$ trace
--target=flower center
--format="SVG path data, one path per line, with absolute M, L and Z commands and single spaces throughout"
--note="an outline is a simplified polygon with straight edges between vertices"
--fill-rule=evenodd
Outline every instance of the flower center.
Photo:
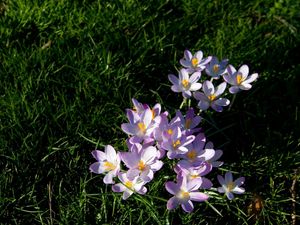
M 173 134 L 173 130 L 172 129 L 168 129 L 167 132 L 170 136 L 171 135 Z
M 145 133 L 146 129 L 146 127 L 144 123 L 143 122 L 139 122 L 137 125 L 139 129 L 142 133 Z
M 199 177 L 199 175 L 195 174 L 193 174 L 189 176 L 191 177 L 189 178 L 194 179 Z
M 106 171 L 110 171 L 115 169 L 116 167 L 113 163 L 106 161 L 105 163 L 104 161 L 104 166 Z
M 192 121 L 191 119 L 186 119 L 185 124 L 185 128 L 188 129 L 190 128 Z
M 219 67 L 221 67 L 217 64 L 216 63 L 213 67 L 213 72 L 215 73 L 219 72 Z
M 132 181 L 128 181 L 130 180 L 126 181 L 124 185 L 128 188 L 131 189 L 132 189 L 133 185 Z
M 187 155 L 188 159 L 193 160 L 191 161 L 195 160 L 195 159 L 197 155 L 196 151 L 194 149 L 192 150 L 188 152 L 187 151 Z
M 184 88 L 187 88 L 189 84 L 189 81 L 187 79 L 183 79 L 181 82 Z
M 199 61 L 198 60 L 197 58 L 192 58 L 191 62 L 193 67 L 196 67 L 197 66 Z
M 146 167 L 145 163 L 141 160 L 140 160 L 138 164 L 138 170 L 143 171 Z
M 243 75 L 239 73 L 238 75 L 237 73 L 236 80 L 237 84 L 240 85 L 244 80 L 242 76 Z
M 155 113 L 153 109 L 151 110 L 152 114 L 152 121 L 155 117 Z
M 181 189 L 177 195 L 178 198 L 184 200 L 186 200 L 190 198 L 189 192 L 182 190 Z
M 234 182 L 230 181 L 232 182 L 228 182 L 227 186 L 228 190 L 228 192 L 230 192 L 234 189 L 235 185 Z
M 214 101 L 216 99 L 216 95 L 212 94 L 212 95 L 207 96 L 210 101 Z
M 175 148 L 179 145 L 181 144 L 180 140 L 177 140 L 173 142 L 173 147 Z

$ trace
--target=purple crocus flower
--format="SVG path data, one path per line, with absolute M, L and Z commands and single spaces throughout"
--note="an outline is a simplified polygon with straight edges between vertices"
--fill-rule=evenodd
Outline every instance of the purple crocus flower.
M 200 202 L 205 201 L 208 199 L 208 195 L 205 194 L 198 191 L 198 190 L 201 185 L 201 181 L 200 179 L 196 179 L 188 181 L 187 180 L 186 176 L 180 175 L 177 178 L 177 183 L 172 182 L 170 181 L 166 182 L 165 187 L 168 192 L 174 196 L 168 200 L 167 205 L 167 210 L 171 210 L 175 208 L 179 205 L 181 205 L 184 211 L 189 213 L 193 211 L 194 207 L 192 201 L 196 201 Z
M 178 157 L 178 155 L 183 154 L 184 154 L 189 151 L 188 150 L 186 147 L 186 145 L 190 144 L 195 138 L 195 136 L 193 135 L 188 136 L 182 135 L 182 133 L 180 127 L 177 127 L 177 128 L 170 130 L 166 131 L 170 133 L 170 137 L 166 140 L 162 142 L 161 147 L 168 151 L 167 153 L 167 157 L 170 159 L 172 159 Z
M 248 76 L 249 72 L 249 68 L 247 65 L 243 65 L 240 67 L 238 71 L 231 65 L 229 65 L 227 69 L 228 74 L 224 74 L 223 77 L 225 81 L 231 85 L 233 85 L 229 88 L 229 92 L 233 94 L 235 94 L 240 91 L 243 90 L 248 90 L 253 86 L 249 83 L 251 83 L 257 79 L 258 75 L 257 73 L 251 74 L 253 75 Z
M 196 179 L 200 179 L 201 184 L 200 187 L 201 188 L 205 189 L 209 189 L 213 186 L 212 182 L 208 179 L 204 177 L 206 175 L 211 172 L 212 168 L 212 166 L 206 163 L 202 163 L 200 166 L 196 167 L 190 166 L 186 164 L 177 164 L 174 169 L 174 170 L 177 174 L 178 175 L 182 174 L 182 175 L 186 176 L 188 181 Z
M 231 172 L 227 171 L 224 178 L 221 176 L 219 175 L 217 176 L 219 183 L 223 186 L 218 188 L 218 192 L 223 193 L 225 193 L 228 199 L 231 200 L 235 197 L 234 196 L 233 194 L 241 194 L 245 192 L 245 189 L 241 187 L 240 186 L 244 184 L 245 178 L 243 177 L 241 177 L 233 181 L 233 177 Z
M 199 72 L 200 72 L 205 69 L 206 65 L 207 64 L 209 63 L 212 57 L 210 56 L 206 58 L 203 59 L 203 52 L 201 51 L 197 51 L 193 56 L 192 54 L 189 50 L 185 50 L 184 53 L 184 58 L 182 59 L 180 59 L 180 64 L 187 69 L 188 73 Z
M 119 172 L 118 177 L 121 182 L 122 183 L 115 184 L 112 186 L 112 190 L 115 192 L 123 192 L 123 197 L 122 195 L 123 200 L 125 200 L 129 197 L 135 192 L 143 195 L 144 194 L 148 191 L 147 190 L 144 186 L 145 183 L 137 177 L 133 178 L 129 178 L 126 173 L 120 173 Z
M 228 59 L 225 59 L 220 62 L 219 61 L 217 57 L 213 56 L 211 60 L 208 65 L 207 65 L 205 70 L 206 74 L 214 78 L 218 78 L 223 74 L 225 73 L 227 64 L 228 64 Z
M 122 152 L 121 154 L 121 158 L 122 160 L 129 169 L 127 173 L 127 177 L 132 179 L 136 177 L 140 177 L 144 182 L 148 182 L 152 180 L 155 172 L 161 169 L 163 162 L 157 159 L 158 154 L 157 151 L 158 151 L 155 147 L 151 146 L 148 147 L 139 149 L 140 148 L 132 148 L 132 152 Z
M 215 88 L 211 81 L 205 81 L 203 84 L 203 88 L 202 88 L 204 93 L 200 92 L 195 92 L 194 94 L 195 100 L 199 100 L 198 107 L 202 110 L 206 110 L 210 107 L 214 109 L 215 111 L 219 112 L 223 111 L 223 106 L 228 106 L 230 102 L 228 99 L 219 97 L 224 93 L 226 86 L 226 82 L 224 82 L 219 85 Z
M 176 112 L 176 116 L 180 118 L 181 124 L 181 128 L 183 129 L 183 133 L 184 133 L 187 135 L 192 134 L 201 130 L 200 128 L 196 128 L 199 124 L 200 123 L 202 118 L 199 116 L 197 114 L 196 116 L 193 108 L 189 108 L 187 112 L 185 118 L 180 111 L 178 111 Z
M 121 126 L 122 130 L 126 133 L 130 135 L 133 135 L 139 138 L 139 142 L 146 138 L 149 138 L 152 134 L 153 130 L 158 126 L 158 123 L 153 122 L 152 117 L 153 119 L 153 114 L 151 109 L 146 109 L 139 118 L 134 113 L 133 111 L 129 110 L 127 112 L 129 120 L 130 123 L 123 123 Z
M 182 92 L 183 97 L 186 98 L 190 98 L 192 95 L 192 91 L 196 91 L 200 89 L 202 85 L 201 83 L 197 83 L 197 82 L 200 78 L 201 74 L 200 72 L 196 72 L 191 75 L 191 77 L 189 77 L 188 71 L 185 69 L 181 69 L 179 72 L 179 78 L 172 74 L 169 74 L 168 77 L 172 84 L 171 89 L 175 92 Z
M 120 156 L 111 145 L 107 145 L 106 147 L 105 145 L 105 152 L 97 150 L 92 151 L 92 153 L 93 157 L 98 161 L 89 166 L 89 168 L 91 172 L 99 174 L 106 174 L 103 180 L 104 184 L 112 184 L 114 183 L 113 178 L 117 176 L 117 174 L 120 170 Z

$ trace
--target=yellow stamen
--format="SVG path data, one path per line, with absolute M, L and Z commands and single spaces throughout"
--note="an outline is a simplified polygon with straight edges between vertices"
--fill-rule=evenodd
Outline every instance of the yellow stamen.
M 188 192 L 181 190 L 177 195 L 178 198 L 181 199 L 189 199 L 189 196 L 190 198 L 189 192 Z
M 219 65 L 217 64 L 216 63 L 213 67 L 213 72 L 216 73 L 219 71 Z
M 192 121 L 191 119 L 186 119 L 185 124 L 185 128 L 188 129 L 190 128 Z
M 198 178 L 200 176 L 198 175 L 190 175 L 190 178 L 193 179 Z
M 187 79 L 183 79 L 181 82 L 184 88 L 187 88 L 189 84 L 189 81 Z
M 192 160 L 196 160 L 195 159 L 197 155 L 196 151 L 194 149 L 192 150 L 188 152 L 187 151 L 187 155 L 188 159 Z
M 173 142 L 173 147 L 175 148 L 179 145 L 181 144 L 180 140 L 176 140 L 178 141 Z
M 145 133 L 146 129 L 146 127 L 144 123 L 142 122 L 140 122 L 137 124 L 139 129 L 142 133 Z
M 126 181 L 124 185 L 128 188 L 131 189 L 132 189 L 133 185 L 132 181 L 128 181 L 130 180 Z
M 144 170 L 146 166 L 144 162 L 141 160 L 140 160 L 138 164 L 138 170 L 143 171 Z
M 232 181 L 228 183 L 227 186 L 229 192 L 231 192 L 231 190 L 233 190 L 235 186 L 234 181 L 233 183 Z
M 152 121 L 155 117 L 155 113 L 153 109 L 151 110 L 152 114 Z
M 240 85 L 244 80 L 242 76 L 243 75 L 239 73 L 236 77 L 237 84 Z
M 217 97 L 213 94 L 211 95 L 209 95 L 208 98 L 210 101 L 214 101 L 216 98 Z
M 105 163 L 104 161 L 104 166 L 106 171 L 110 171 L 115 169 L 116 167 L 113 163 L 106 161 Z
M 170 136 L 171 135 L 173 134 L 173 130 L 172 129 L 168 129 L 167 132 Z
M 197 58 L 192 58 L 191 62 L 193 67 L 196 67 L 197 66 L 199 61 L 198 60 Z

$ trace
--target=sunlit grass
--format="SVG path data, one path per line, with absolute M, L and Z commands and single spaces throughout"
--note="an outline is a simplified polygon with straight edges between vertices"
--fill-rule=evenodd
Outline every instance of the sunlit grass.
M 300 2 L 287 0 L 273 1 L 252 1 L 246 4 L 239 1 L 199 1 L 195 0 L 177 1 L 99 1 L 38 1 L 9 0 L 0 2 L 0 166 L 2 170 L 0 178 L 0 223 L 9 224 L 34 223 L 43 224 L 151 224 L 287 224 L 292 222 L 291 215 L 295 209 L 294 201 L 299 209 L 299 196 L 293 199 L 291 191 L 293 180 L 299 185 L 299 175 L 294 170 L 300 167 L 299 78 L 299 40 Z M 149 184 L 149 196 L 131 196 L 127 201 L 122 201 L 120 195 L 111 192 L 111 188 L 102 184 L 102 177 L 90 174 L 88 167 L 93 161 L 91 151 L 96 148 L 102 149 L 105 144 L 112 144 L 117 150 L 125 151 L 125 135 L 119 127 L 125 120 L 125 109 L 131 107 L 131 97 L 152 105 L 160 101 L 164 109 L 174 114 L 181 101 L 181 96 L 171 92 L 167 76 L 179 69 L 179 61 L 185 49 L 193 51 L 201 49 L 205 55 L 215 55 L 221 58 L 228 58 L 233 65 L 248 64 L 252 72 L 258 72 L 260 77 L 251 90 L 238 96 L 230 110 L 220 114 L 210 113 L 204 116 L 203 126 L 210 140 L 224 150 L 224 167 L 246 177 L 246 194 L 238 197 L 232 203 L 224 199 L 209 201 L 223 216 L 218 215 L 208 204 L 196 204 L 194 214 L 186 214 L 180 208 L 170 212 L 166 211 L 166 200 L 170 197 L 162 185 L 174 174 L 167 168 L 158 172 L 154 181 Z M 258 195 L 263 207 L 256 212 L 249 210 Z

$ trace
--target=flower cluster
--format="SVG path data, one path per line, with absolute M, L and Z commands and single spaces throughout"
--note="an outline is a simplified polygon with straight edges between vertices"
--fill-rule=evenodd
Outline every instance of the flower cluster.
M 257 72 L 249 76 L 249 67 L 246 65 L 242 65 L 237 71 L 233 66 L 228 64 L 228 59 L 221 60 L 220 62 L 216 56 L 209 56 L 204 59 L 202 51 L 198 51 L 193 55 L 188 49 L 184 53 L 184 58 L 180 60 L 180 64 L 184 67 L 179 72 L 178 78 L 171 73 L 168 77 L 172 85 L 171 89 L 175 92 L 182 92 L 183 97 L 186 99 L 193 97 L 198 101 L 198 107 L 202 110 L 206 110 L 210 107 L 216 111 L 219 112 L 223 111 L 223 107 L 228 106 L 230 103 L 229 99 L 222 97 L 223 96 L 228 83 L 229 85 L 229 93 L 235 94 L 243 90 L 248 90 L 252 87 L 251 83 L 257 79 L 258 75 Z M 211 79 L 207 80 L 205 78 L 202 83 L 199 82 L 203 71 Z M 214 85 L 213 82 L 218 82 L 218 85 Z M 202 88 L 202 91 L 198 91 Z
M 128 135 L 127 144 L 128 151 L 118 152 L 111 146 L 107 145 L 104 151 L 95 150 L 91 153 L 96 160 L 90 167 L 91 172 L 105 175 L 102 181 L 106 184 L 112 184 L 112 191 L 123 193 L 124 200 L 134 194 L 146 194 L 147 190 L 146 184 L 153 180 L 156 172 L 163 168 L 164 163 L 175 165 L 173 169 L 176 176 L 176 181 L 166 181 L 165 188 L 173 196 L 167 202 L 167 209 L 172 210 L 180 205 L 185 212 L 192 212 L 194 208 L 192 201 L 200 202 L 208 200 L 210 196 L 206 190 L 217 191 L 226 195 L 229 200 L 233 199 L 235 194 L 240 194 L 245 191 L 241 186 L 244 182 L 243 176 L 234 181 L 231 172 L 227 172 L 224 178 L 218 174 L 217 178 L 221 186 L 213 189 L 213 183 L 207 176 L 213 169 L 222 166 L 223 162 L 219 160 L 223 153 L 221 149 L 215 149 L 213 143 L 207 140 L 203 131 L 199 126 L 202 119 L 190 106 L 184 114 L 179 109 L 173 118 L 168 111 L 162 112 L 159 102 L 152 108 L 147 104 L 140 103 L 137 99 L 132 99 L 133 108 L 126 110 L 128 122 L 121 125 L 122 130 Z M 249 76 L 249 68 L 245 64 L 237 70 L 229 64 L 227 59 L 220 61 L 213 55 L 203 59 L 203 54 L 200 50 L 193 56 L 190 51 L 186 50 L 180 62 L 183 67 L 179 72 L 179 78 L 170 73 L 169 79 L 172 83 L 171 89 L 175 92 L 181 92 L 185 100 L 194 97 L 198 102 L 198 106 L 202 111 L 211 107 L 216 111 L 221 112 L 224 106 L 229 105 L 229 100 L 221 96 L 229 83 L 229 93 L 235 94 L 242 90 L 247 90 L 251 88 L 251 83 L 258 77 L 256 73 Z M 200 82 L 201 74 L 204 70 L 211 79 Z M 213 82 L 223 80 L 219 84 L 215 87 Z M 173 159 L 173 163 L 168 162 Z

